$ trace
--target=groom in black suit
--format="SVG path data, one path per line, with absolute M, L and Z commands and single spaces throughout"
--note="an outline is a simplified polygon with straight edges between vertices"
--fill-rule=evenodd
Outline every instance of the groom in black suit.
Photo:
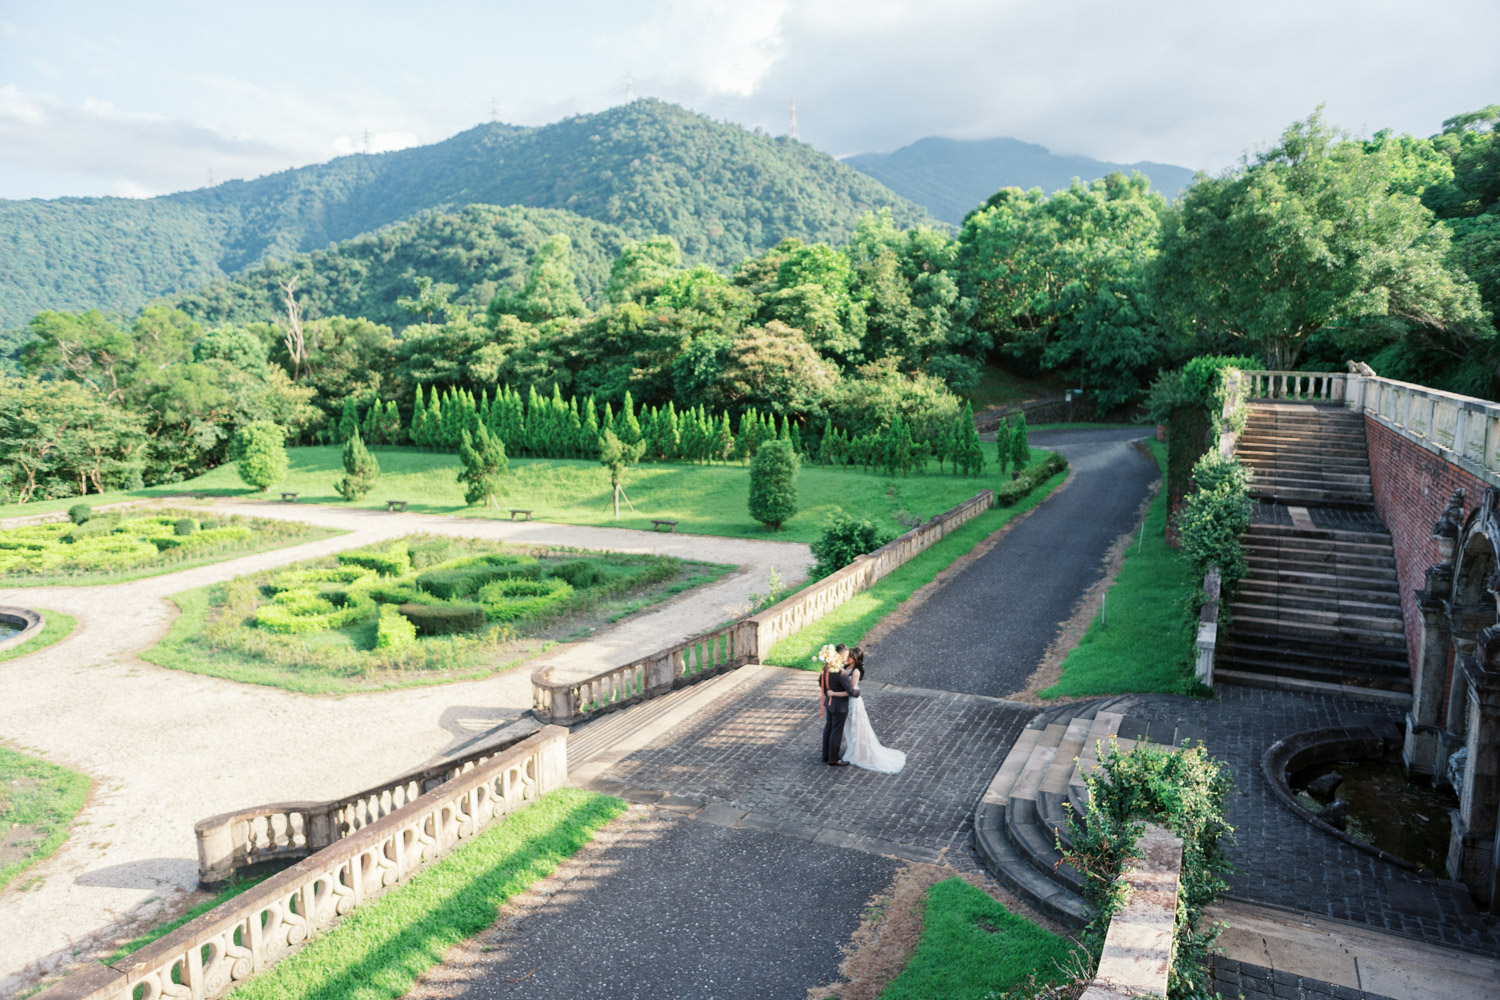
M 825 668 L 823 675 L 823 688 L 822 697 L 825 719 L 823 735 L 823 761 L 830 766 L 848 766 L 848 762 L 841 759 L 843 735 L 849 709 L 849 698 L 860 697 L 854 678 L 846 666 L 836 671 Z M 847 651 L 842 644 L 837 647 L 837 652 L 842 655 Z

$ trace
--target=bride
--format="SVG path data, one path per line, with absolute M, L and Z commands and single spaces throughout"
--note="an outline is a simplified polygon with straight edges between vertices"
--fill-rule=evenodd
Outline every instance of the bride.
M 883 747 L 875 735 L 869 721 L 863 698 L 853 697 L 850 701 L 845 739 L 846 743 L 844 759 L 855 766 L 874 771 L 893 774 L 902 771 L 907 757 L 903 751 Z M 856 686 L 865 679 L 864 654 L 860 647 L 855 647 L 849 651 L 847 658 L 848 670 L 857 676 Z

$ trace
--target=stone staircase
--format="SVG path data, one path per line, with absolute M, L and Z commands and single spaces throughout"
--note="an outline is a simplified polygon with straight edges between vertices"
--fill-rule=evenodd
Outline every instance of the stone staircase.
M 1373 499 L 1363 416 L 1341 407 L 1296 403 L 1250 403 L 1250 415 L 1236 445 L 1236 456 L 1254 472 L 1251 484 L 1251 496 L 1264 501 L 1292 505 L 1373 510 Z
M 999 880 L 1038 911 L 1064 925 L 1080 927 L 1088 922 L 1092 910 L 1084 895 L 1082 873 L 1064 862 L 1057 843 L 1071 847 L 1067 823 L 1069 812 L 1082 816 L 1087 802 L 1086 776 L 1097 766 L 1099 744 L 1116 737 L 1123 752 L 1144 737 L 1175 746 L 1183 739 L 1203 737 L 1195 732 L 1150 733 L 1148 724 L 1132 718 L 1128 712 L 1139 700 L 1129 695 L 1045 709 L 1023 730 L 975 810 L 975 845 L 982 862 Z
M 1362 416 L 1338 408 L 1306 404 L 1252 403 L 1250 417 L 1238 443 L 1237 455 L 1252 471 L 1251 494 L 1262 501 L 1283 505 L 1276 523 L 1254 522 L 1242 538 L 1250 568 L 1227 607 L 1230 614 L 1215 656 L 1215 682 L 1331 691 L 1402 703 L 1409 700 L 1411 688 L 1394 552 L 1389 534 L 1375 518 Z M 1329 520 L 1349 527 L 1327 527 Z

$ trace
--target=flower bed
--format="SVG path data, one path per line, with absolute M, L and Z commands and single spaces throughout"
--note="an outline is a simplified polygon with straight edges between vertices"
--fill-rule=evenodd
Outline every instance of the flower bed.
M 82 523 L 65 522 L 37 524 L 0 531 L 0 582 L 25 585 L 61 582 L 93 583 L 113 577 L 145 576 L 168 571 L 329 534 L 300 523 L 166 510 L 138 516 L 123 516 L 114 512 L 99 512 Z

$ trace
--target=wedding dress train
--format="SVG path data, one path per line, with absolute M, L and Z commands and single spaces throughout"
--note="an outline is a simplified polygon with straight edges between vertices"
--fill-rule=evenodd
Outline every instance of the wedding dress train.
M 902 770 L 906 761 L 906 754 L 902 751 L 882 746 L 874 733 L 869 721 L 863 698 L 851 698 L 845 733 L 846 745 L 844 759 L 855 766 L 874 771 L 893 774 Z

